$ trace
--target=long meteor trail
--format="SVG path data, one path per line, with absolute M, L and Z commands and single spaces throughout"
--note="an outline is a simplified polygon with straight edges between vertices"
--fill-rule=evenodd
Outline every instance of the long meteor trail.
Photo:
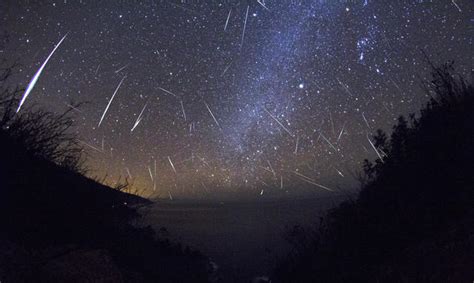
M 291 136 L 294 137 L 294 136 L 280 121 L 274 116 L 265 108 L 264 107 L 264 111 L 274 120 Z
M 170 157 L 171 156 L 168 156 L 168 160 L 175 174 L 177 174 L 177 172 L 173 163 Z
M 118 90 L 126 77 L 124 76 L 118 85 L 113 94 L 113 95 L 109 101 L 106 107 L 100 120 L 98 124 L 98 126 L 99 128 L 101 124 L 114 98 Z
M 208 111 L 212 117 L 214 121 L 219 128 L 220 130 L 221 128 L 221 127 L 218 121 L 211 110 L 208 104 L 204 101 L 204 103 Z
M 131 130 L 132 133 L 134 130 L 138 125 L 141 121 L 143 117 L 143 114 L 146 108 L 147 104 L 145 104 L 138 117 L 134 125 Z
M 27 88 L 22 98 L 16 111 L 17 114 L 20 110 L 26 99 L 27 98 L 34 87 L 42 72 L 49 60 L 64 40 L 68 34 L 66 34 L 59 42 L 54 48 L 52 51 L 38 70 L 29 83 Z
M 242 48 L 243 43 L 244 41 L 246 28 L 248 16 L 249 10 L 249 6 L 247 6 L 247 7 L 244 23 L 241 39 L 240 49 L 241 48 Z
M 231 15 L 232 9 L 230 9 L 228 14 L 226 22 L 224 27 L 224 31 L 226 31 L 229 21 Z

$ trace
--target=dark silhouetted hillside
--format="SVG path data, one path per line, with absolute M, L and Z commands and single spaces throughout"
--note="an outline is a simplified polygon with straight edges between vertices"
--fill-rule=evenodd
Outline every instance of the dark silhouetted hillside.
M 345 202 L 331 211 L 321 222 L 317 231 L 300 228 L 291 231 L 291 239 L 296 242 L 293 253 L 278 266 L 275 276 L 277 282 L 471 282 L 474 278 L 474 128 L 474 91 L 473 84 L 456 75 L 451 63 L 438 67 L 433 66 L 433 80 L 424 85 L 431 99 L 418 116 L 412 115 L 408 118 L 400 117 L 390 137 L 380 130 L 375 135 L 375 145 L 381 157 L 373 162 L 365 161 L 362 190 L 355 200 Z
M 208 275 L 208 260 L 199 253 L 162 239 L 157 238 L 150 227 L 141 228 L 131 225 L 139 217 L 136 206 L 147 205 L 150 201 L 102 185 L 84 176 L 82 149 L 70 130 L 72 122 L 67 113 L 58 115 L 31 108 L 15 113 L 17 90 L 4 87 L 0 99 L 0 276 L 1 282 L 206 282 Z M 6 69 L 0 79 L 3 87 L 10 70 Z

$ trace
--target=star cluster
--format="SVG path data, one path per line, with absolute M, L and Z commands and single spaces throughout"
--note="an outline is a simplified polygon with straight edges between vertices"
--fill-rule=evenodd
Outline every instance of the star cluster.
M 315 0 L 273 1 L 109 1 L 4 1 L 1 8 L 1 33 L 4 39 L 0 48 L 0 55 L 9 60 L 19 59 L 21 65 L 13 79 L 25 87 L 61 38 L 68 35 L 52 56 L 25 104 L 36 104 L 55 112 L 62 112 L 76 102 L 88 102 L 73 112 L 78 135 L 87 152 L 90 174 L 112 185 L 127 178 L 142 194 L 160 197 L 187 196 L 211 196 L 229 192 L 259 196 L 302 193 L 325 194 L 356 186 L 355 176 L 363 159 L 378 157 L 369 138 L 377 128 L 388 130 L 399 115 L 415 112 L 427 99 L 418 84 L 430 74 L 421 50 L 437 61 L 455 60 L 459 73 L 469 75 L 473 67 L 474 3 L 470 0 L 436 1 Z

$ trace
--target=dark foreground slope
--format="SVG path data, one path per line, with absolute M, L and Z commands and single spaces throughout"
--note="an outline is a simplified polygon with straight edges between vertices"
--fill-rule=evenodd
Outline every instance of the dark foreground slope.
M 432 98 L 417 117 L 411 116 L 409 122 L 401 116 L 389 139 L 381 130 L 375 137 L 375 145 L 381 157 L 373 163 L 366 161 L 364 166 L 365 176 L 360 194 L 355 200 L 345 202 L 330 212 L 320 225 L 318 232 L 295 231 L 296 244 L 293 253 L 278 266 L 275 276 L 276 282 L 471 282 L 474 278 L 474 175 L 473 171 L 474 153 L 474 89 L 472 83 L 468 83 L 456 76 L 450 64 L 437 68 L 433 67 L 433 79 L 428 86 L 428 93 Z
M 4 282 L 83 282 L 88 280 L 111 282 L 129 281 L 146 282 L 205 282 L 207 277 L 207 260 L 198 253 L 183 249 L 179 246 L 164 240 L 157 240 L 151 228 L 135 228 L 130 223 L 139 216 L 134 207 L 149 204 L 147 200 L 111 189 L 68 169 L 59 166 L 50 161 L 26 154 L 25 150 L 0 131 L 0 280 Z
M 206 282 L 208 277 L 208 260 L 199 253 L 157 237 L 150 227 L 140 228 L 132 225 L 139 218 L 136 207 L 150 204 L 147 200 L 115 190 L 83 176 L 83 150 L 70 130 L 74 122 L 67 113 L 58 115 L 33 108 L 27 109 L 23 108 L 20 113 L 15 113 L 19 91 L 10 89 L 4 85 L 11 72 L 11 68 L 1 68 L 0 75 L 0 282 Z
M 151 228 L 135 228 L 130 223 L 139 216 L 134 207 L 149 204 L 147 200 L 111 189 L 70 170 L 59 166 L 49 161 L 26 154 L 23 148 L 19 147 L 1 132 L 0 135 L 0 280 L 4 282 L 40 281 L 49 282 L 68 282 L 94 280 L 116 282 L 124 281 L 151 282 L 206 282 L 207 260 L 198 253 L 183 249 L 179 246 L 164 240 L 157 240 Z

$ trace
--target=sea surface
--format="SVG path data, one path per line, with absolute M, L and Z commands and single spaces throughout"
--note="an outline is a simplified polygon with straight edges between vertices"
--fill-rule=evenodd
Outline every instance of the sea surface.
M 142 211 L 145 223 L 149 224 L 158 231 L 165 226 L 166 232 L 159 233 L 171 239 L 197 249 L 210 258 L 218 266 L 218 274 L 223 282 L 250 282 L 252 278 L 259 276 L 269 276 L 278 259 L 285 256 L 291 248 L 285 237 L 289 228 L 295 225 L 317 225 L 324 212 L 338 203 L 342 198 L 327 198 L 307 199 L 263 200 L 231 201 L 222 202 L 214 201 L 159 201 Z

